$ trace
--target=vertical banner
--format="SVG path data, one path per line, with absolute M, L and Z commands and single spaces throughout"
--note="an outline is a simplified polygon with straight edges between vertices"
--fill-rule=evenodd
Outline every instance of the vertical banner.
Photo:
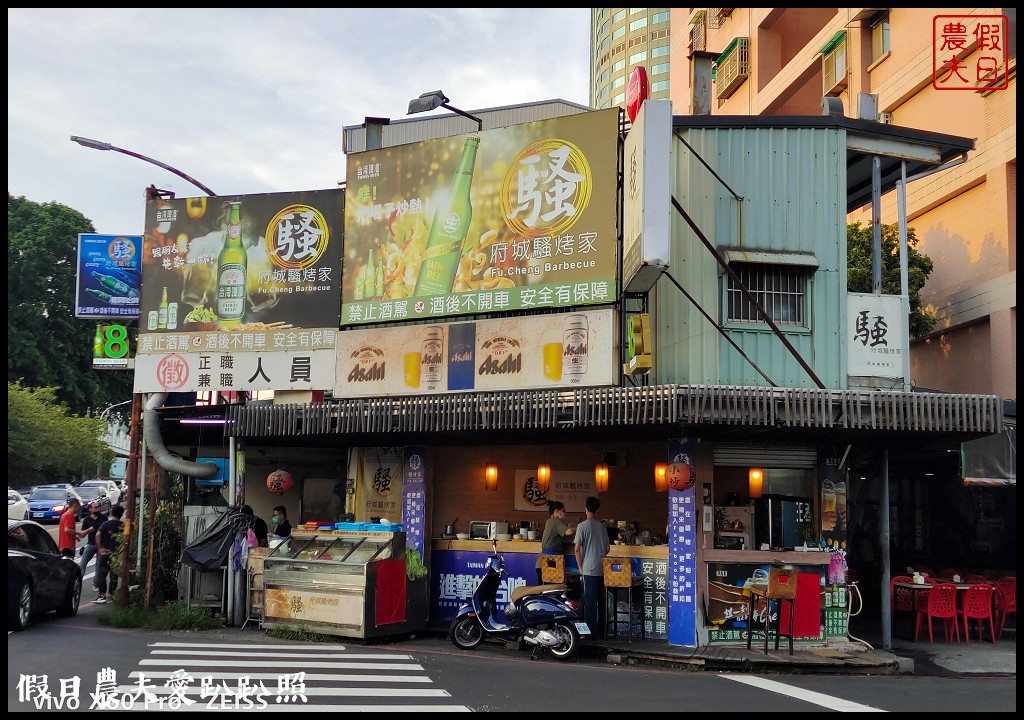
M 402 521 L 405 528 L 407 549 L 415 549 L 423 555 L 425 531 L 425 446 L 407 446 L 404 450 L 404 499 L 402 513 Z
M 838 458 L 827 458 L 824 463 L 824 469 L 821 492 L 821 537 L 828 547 L 844 547 L 847 540 L 848 514 L 846 488 L 846 473 L 838 467 L 839 463 Z
M 356 521 L 365 522 L 377 517 L 396 524 L 402 516 L 403 484 L 403 468 L 404 452 L 402 448 L 366 448 L 362 450 L 363 463 L 361 505 L 356 517 Z
M 695 490 L 696 477 L 695 468 L 696 441 L 684 439 L 670 439 L 668 445 L 668 459 L 670 464 L 667 474 L 669 485 L 669 566 L 668 570 L 669 610 L 668 641 L 673 645 L 696 646 L 697 587 L 696 556 L 697 530 Z

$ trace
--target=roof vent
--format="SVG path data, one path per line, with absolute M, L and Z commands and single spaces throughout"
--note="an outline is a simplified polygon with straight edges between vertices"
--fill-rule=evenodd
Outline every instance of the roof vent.
M 822 99 L 822 116 L 843 116 L 844 114 L 842 99 L 834 96 L 824 96 Z

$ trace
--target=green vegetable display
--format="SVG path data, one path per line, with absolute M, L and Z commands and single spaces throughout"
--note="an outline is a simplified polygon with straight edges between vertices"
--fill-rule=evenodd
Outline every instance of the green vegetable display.
M 196 323 L 209 322 L 217 322 L 217 317 L 213 310 L 204 306 L 200 306 L 195 308 L 186 315 L 183 322 L 192 322 Z

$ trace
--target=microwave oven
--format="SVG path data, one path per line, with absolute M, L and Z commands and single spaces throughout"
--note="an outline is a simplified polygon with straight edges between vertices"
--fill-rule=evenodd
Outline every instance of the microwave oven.
M 508 534 L 508 522 L 482 521 L 471 521 L 469 531 L 470 539 L 494 539 L 500 534 Z

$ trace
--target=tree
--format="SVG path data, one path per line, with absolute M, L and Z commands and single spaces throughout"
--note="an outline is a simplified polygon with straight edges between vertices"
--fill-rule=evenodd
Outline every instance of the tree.
M 75 318 L 78 234 L 94 232 L 92 223 L 75 210 L 56 203 L 36 203 L 9 194 L 8 228 L 8 382 L 21 382 L 27 387 L 54 388 L 58 399 L 74 413 L 83 414 L 90 408 L 99 409 L 132 396 L 132 374 L 126 371 L 97 371 L 92 368 L 92 341 L 98 321 Z
M 910 305 L 909 332 L 911 338 L 923 338 L 931 332 L 937 321 L 935 315 L 924 308 L 920 292 L 933 268 L 933 261 L 915 248 L 919 242 L 913 228 L 907 228 L 908 259 L 908 289 Z M 873 289 L 873 249 L 872 226 L 862 227 L 860 222 L 848 225 L 847 242 L 848 292 L 871 293 Z M 901 289 L 899 251 L 898 226 L 883 224 L 881 236 L 882 276 L 882 294 L 899 295 Z
M 82 417 L 69 414 L 67 407 L 56 401 L 56 388 L 27 388 L 16 382 L 8 382 L 8 476 L 26 484 L 39 484 L 30 481 L 44 482 L 56 480 L 59 476 L 78 475 L 84 467 L 93 468 L 98 459 L 108 464 L 113 454 L 100 438 L 106 427 L 106 421 L 97 417 Z

